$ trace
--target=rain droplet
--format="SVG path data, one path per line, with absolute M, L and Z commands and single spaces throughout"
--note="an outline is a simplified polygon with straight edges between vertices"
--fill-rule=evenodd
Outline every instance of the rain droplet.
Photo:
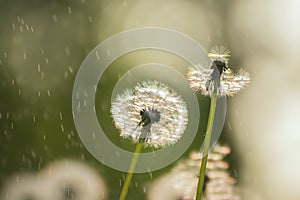
M 39 72 L 41 72 L 41 68 L 39 63 L 37 66 L 38 73 Z
M 51 93 L 50 95 L 50 90 L 47 90 L 47 93 L 50 98 Z
M 34 124 L 36 122 L 36 118 L 34 114 L 32 118 L 33 122 Z
M 45 62 L 48 64 L 49 63 L 48 58 L 45 58 Z
M 27 56 L 25 52 L 23 55 L 23 59 L 26 60 Z
M 71 74 L 73 73 L 73 70 L 71 66 L 69 66 L 68 69 Z
M 53 20 L 56 24 L 58 20 L 57 21 L 57 17 L 54 13 L 54 15 L 52 15 Z
M 34 158 L 36 158 L 36 153 L 33 151 L 31 151 L 31 156 Z
M 68 6 L 68 13 L 71 14 L 72 14 L 72 11 L 70 6 Z
M 231 132 L 232 129 L 231 124 L 232 123 L 228 122 L 228 127 Z
M 12 30 L 15 31 L 15 24 L 13 22 L 12 26 Z
M 62 123 L 60 126 L 62 132 L 64 132 L 64 127 Z
M 90 16 L 88 16 L 88 19 L 89 23 L 92 23 L 93 21 L 92 17 Z
M 63 118 L 62 112 L 59 112 L 59 117 L 61 121 Z
M 77 108 L 76 106 L 78 112 L 80 112 L 81 104 L 79 101 L 77 104 Z
M 97 60 L 100 60 L 99 54 L 97 50 L 96 53 Z
M 23 27 L 21 25 L 19 28 L 20 32 L 23 32 Z
M 65 52 L 66 56 L 69 56 L 70 54 L 70 48 L 67 46 L 65 46 Z
M 149 174 L 151 180 L 152 178 L 153 180 L 153 176 L 152 172 L 147 173 Z

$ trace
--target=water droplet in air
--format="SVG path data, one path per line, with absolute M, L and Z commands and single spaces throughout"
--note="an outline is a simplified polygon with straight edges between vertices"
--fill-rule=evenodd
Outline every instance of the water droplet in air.
M 68 13 L 71 14 L 72 14 L 72 11 L 70 6 L 68 6 Z

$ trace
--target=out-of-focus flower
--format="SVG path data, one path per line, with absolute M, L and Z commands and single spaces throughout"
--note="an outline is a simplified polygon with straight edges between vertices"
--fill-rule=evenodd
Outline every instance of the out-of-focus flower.
M 166 145 L 173 144 L 180 139 L 186 128 L 188 120 L 188 112 L 186 104 L 182 98 L 175 91 L 165 84 L 157 81 L 146 81 L 137 84 L 134 89 L 128 89 L 122 94 L 117 96 L 115 100 L 112 103 L 111 112 L 116 126 L 120 131 L 122 137 L 131 138 L 136 142 L 140 141 L 141 138 L 148 145 L 156 147 L 161 147 Z
M 197 152 L 192 152 L 190 155 L 190 159 L 180 163 L 173 168 L 171 172 L 155 181 L 151 186 L 150 191 L 148 197 L 149 200 L 155 199 L 156 200 L 174 200 L 178 199 L 191 200 L 195 199 L 197 187 L 199 169 L 201 164 L 201 153 Z M 224 146 L 216 145 L 208 156 L 208 160 L 207 167 L 205 183 L 205 194 L 204 198 L 207 200 L 239 200 L 240 198 L 234 185 L 236 181 L 232 178 L 228 172 L 229 164 L 222 159 L 230 153 L 230 147 Z M 172 192 L 165 192 L 170 191 Z
M 17 175 L 11 178 L 5 183 L 1 193 L 0 199 L 3 200 L 102 200 L 107 199 L 107 195 L 106 188 L 103 181 L 97 172 L 86 165 L 80 162 L 72 160 L 64 160 L 52 163 L 47 167 L 36 174 L 23 174 Z
M 247 86 L 250 82 L 250 76 L 248 72 L 242 69 L 240 69 L 239 73 L 235 74 L 228 66 L 228 62 L 230 55 L 230 50 L 223 46 L 218 46 L 213 48 L 208 55 L 212 59 L 212 63 L 210 69 L 206 69 L 201 66 L 197 66 L 194 68 L 189 68 L 188 75 L 187 73 L 187 78 L 190 82 L 190 87 L 196 91 L 200 91 L 204 95 L 212 95 L 212 93 L 216 92 L 218 96 L 232 96 L 239 92 L 239 91 Z
M 39 177 L 43 181 L 46 186 L 47 190 L 45 192 L 48 197 L 52 197 L 49 199 L 62 200 L 94 200 L 107 199 L 107 195 L 106 190 L 104 183 L 97 172 L 92 169 L 84 164 L 77 161 L 69 160 L 63 160 L 52 163 L 46 168 L 40 172 Z
M 42 186 L 38 184 L 37 185 L 37 181 L 36 176 L 35 176 L 31 174 L 18 174 L 20 175 L 15 175 L 8 180 L 4 185 L 3 190 L 2 188 L 0 199 L 3 200 L 29 200 L 34 199 L 41 200 L 45 200 L 44 195 L 40 190 Z

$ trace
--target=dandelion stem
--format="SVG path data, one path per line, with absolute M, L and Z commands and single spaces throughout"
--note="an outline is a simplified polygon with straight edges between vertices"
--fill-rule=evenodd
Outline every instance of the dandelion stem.
M 214 123 L 214 119 L 216 107 L 217 97 L 217 93 L 215 92 L 213 92 L 211 96 L 210 110 L 209 113 L 207 128 L 205 137 L 204 142 L 204 147 L 202 160 L 200 170 L 200 174 L 198 180 L 198 185 L 197 189 L 196 200 L 201 200 L 201 198 L 203 190 L 204 180 L 206 167 L 209 149 L 210 149 L 211 138 L 213 125 Z
M 119 200 L 125 200 L 127 195 L 128 191 L 133 175 L 137 162 L 139 156 L 142 149 L 143 141 L 141 140 L 137 145 L 135 151 L 134 156 L 131 162 L 129 170 L 125 180 L 125 182 L 123 186 Z

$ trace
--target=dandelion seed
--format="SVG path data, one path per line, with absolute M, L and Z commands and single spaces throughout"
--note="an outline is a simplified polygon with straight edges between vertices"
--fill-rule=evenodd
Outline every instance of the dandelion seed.
M 125 90 L 123 94 L 117 96 L 115 100 L 112 103 L 111 111 L 116 127 L 120 130 L 121 134 L 120 135 L 125 138 L 131 138 L 136 142 L 143 140 L 144 143 L 156 147 L 161 147 L 169 144 L 173 144 L 179 140 L 184 132 L 188 121 L 188 113 L 186 104 L 182 98 L 174 90 L 169 88 L 166 84 L 156 81 L 146 81 L 137 84 L 133 90 L 129 89 Z
M 233 96 L 238 93 L 241 89 L 245 88 L 250 82 L 250 74 L 246 70 L 242 69 L 236 74 L 228 67 L 228 63 L 230 56 L 230 50 L 223 46 L 218 46 L 213 48 L 208 55 L 212 60 L 211 67 L 208 69 L 206 69 L 201 66 L 197 66 L 194 68 L 189 68 L 187 78 L 190 82 L 190 87 L 196 91 L 200 91 L 203 95 L 207 95 L 211 96 L 215 91 L 217 94 L 217 96 Z

